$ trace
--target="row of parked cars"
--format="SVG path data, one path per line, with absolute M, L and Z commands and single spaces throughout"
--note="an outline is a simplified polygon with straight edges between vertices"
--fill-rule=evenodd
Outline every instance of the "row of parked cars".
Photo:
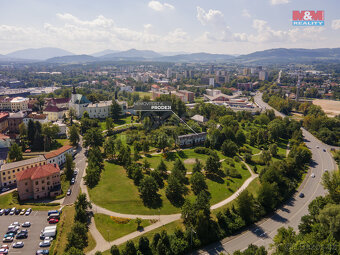
M 9 225 L 6 234 L 5 234 L 3 239 L 3 243 L 11 243 L 16 239 L 24 239 L 28 238 L 28 232 L 27 228 L 31 227 L 31 222 L 25 222 L 21 224 L 18 222 L 13 222 L 13 223 Z M 0 249 L 0 254 L 8 254 L 9 249 L 9 245 L 7 244 L 3 244 Z M 20 248 L 24 247 L 24 242 L 22 241 L 17 241 L 12 244 L 13 249 L 14 248 Z M 23 229 L 20 228 L 22 227 Z
M 79 169 L 77 168 L 74 170 L 73 177 L 70 182 L 71 186 L 72 185 L 75 183 L 77 175 L 78 175 Z M 72 190 L 70 187 L 67 192 L 67 196 L 70 196 L 72 192 Z
M 25 209 L 18 209 L 14 207 L 13 208 L 9 209 L 11 208 L 4 209 L 0 209 L 0 213 L 1 217 L 3 215 L 24 215 L 29 216 L 32 211 L 32 209 L 31 208 Z

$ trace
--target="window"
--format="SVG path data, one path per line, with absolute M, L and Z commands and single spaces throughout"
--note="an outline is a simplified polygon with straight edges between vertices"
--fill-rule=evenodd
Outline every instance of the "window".
M 37 181 L 35 183 L 37 186 L 39 182 Z
M 47 185 L 50 185 L 50 182 L 48 180 Z
M 42 190 L 45 190 L 45 186 L 44 187 L 43 185 Z
M 26 190 L 27 194 L 29 191 L 27 188 Z
M 15 170 L 12 170 L 13 173 L 15 173 Z
M 29 183 L 25 182 L 25 186 L 29 185 L 27 184 Z
M 4 175 L 7 173 L 3 172 L 3 176 Z
M 3 180 L 6 180 L 6 177 L 4 177 Z
M 44 183 L 46 181 L 42 180 L 41 182 Z

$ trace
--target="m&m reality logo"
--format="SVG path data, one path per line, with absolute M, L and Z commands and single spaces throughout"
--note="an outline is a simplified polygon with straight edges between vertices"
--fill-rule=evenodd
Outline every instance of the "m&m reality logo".
M 300 11 L 294 10 L 293 12 L 293 16 L 292 25 L 295 26 L 324 26 L 324 11 L 310 11 L 304 10 L 306 11 Z

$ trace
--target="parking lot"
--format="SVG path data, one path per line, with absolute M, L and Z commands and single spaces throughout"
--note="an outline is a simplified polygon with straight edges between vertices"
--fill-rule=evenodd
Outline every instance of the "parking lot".
M 40 233 L 43 228 L 49 225 L 47 221 L 47 211 L 33 211 L 29 216 L 21 215 L 5 215 L 0 216 L 0 229 L 1 245 L 6 244 L 10 247 L 9 254 L 17 254 L 32 255 L 36 254 L 36 251 L 40 249 L 49 249 L 48 247 L 44 248 L 39 248 L 40 237 Z M 21 226 L 21 224 L 25 222 L 28 221 L 31 223 L 31 227 L 27 228 L 28 232 L 28 239 L 19 239 L 21 240 L 14 239 L 12 243 L 4 243 L 2 239 L 6 233 L 9 225 L 14 222 L 19 222 Z M 24 248 L 12 248 L 12 244 L 18 241 L 24 241 Z M 20 227 L 20 229 L 24 229 L 26 228 Z

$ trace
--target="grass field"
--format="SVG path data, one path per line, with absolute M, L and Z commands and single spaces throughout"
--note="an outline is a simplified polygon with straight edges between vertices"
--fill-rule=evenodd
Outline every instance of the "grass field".
M 210 155 L 203 154 L 199 154 L 194 152 L 194 149 L 187 149 L 175 152 L 170 152 L 165 155 L 163 154 L 149 155 L 147 154 L 145 158 L 146 158 L 149 163 L 151 164 L 151 168 L 156 168 L 162 158 L 164 162 L 167 166 L 170 171 L 173 167 L 174 162 L 177 158 L 181 159 L 184 163 L 188 171 L 191 171 L 194 165 L 195 161 L 196 158 L 200 160 L 203 164 L 205 163 L 209 156 Z M 226 158 L 226 157 L 222 155 L 218 150 L 217 152 L 219 157 L 222 159 Z M 185 160 L 189 160 L 193 162 L 187 163 L 185 161 Z M 145 160 L 143 158 L 141 161 Z
M 139 92 L 133 92 L 139 94 L 140 98 L 142 98 L 146 96 L 147 96 L 151 98 L 152 98 L 152 93 L 150 92 L 141 92 L 137 91 Z
M 96 247 L 96 242 L 93 237 L 91 233 L 90 232 L 89 230 L 88 235 L 88 245 L 84 250 L 85 255 L 88 252 L 92 250 Z
M 50 254 L 57 255 L 63 255 L 67 244 L 67 234 L 70 232 L 74 222 L 75 209 L 74 206 L 66 206 L 63 208 L 63 212 L 61 216 L 60 221 L 58 224 L 57 231 L 57 235 L 51 246 L 50 250 Z
M 106 162 L 105 165 L 105 169 L 102 174 L 99 184 L 94 188 L 89 190 L 91 201 L 98 205 L 115 212 L 135 214 L 147 214 L 151 215 L 179 213 L 181 209 L 172 205 L 166 197 L 165 194 L 165 188 L 159 191 L 162 201 L 162 207 L 158 209 L 150 209 L 144 206 L 142 201 L 139 196 L 138 188 L 134 185 L 132 180 L 127 177 L 124 169 L 120 166 Z M 235 163 L 235 166 L 243 178 L 239 179 L 233 178 L 228 180 L 227 177 L 211 179 L 206 180 L 212 199 L 211 204 L 217 203 L 233 194 L 251 174 L 246 170 L 242 169 L 241 163 Z M 186 196 L 190 199 L 194 198 L 194 194 L 190 193 Z M 228 181 L 229 186 L 226 185 Z
M 106 241 L 112 241 L 117 239 L 130 233 L 137 231 L 137 225 L 135 221 L 135 219 L 131 219 L 126 223 L 124 224 L 115 222 L 110 216 L 103 214 L 95 214 L 94 217 L 96 227 Z M 151 224 L 149 220 L 142 220 L 141 227 L 145 227 Z
M 159 233 L 163 230 L 166 230 L 169 235 L 174 233 L 177 227 L 184 230 L 184 227 L 181 220 L 177 220 L 177 221 L 172 222 L 156 229 L 150 231 L 138 237 L 131 239 L 131 241 L 133 241 L 136 247 L 138 246 L 138 242 L 141 237 L 143 236 L 148 238 L 151 244 L 154 234 Z M 108 250 L 104 252 L 103 251 L 103 255 L 110 255 L 110 251 Z M 125 245 L 125 243 L 122 244 L 118 246 L 121 250 Z
M 15 207 L 19 209 L 28 208 L 32 208 L 32 210 L 48 210 L 59 209 L 60 206 L 50 205 L 52 206 L 40 205 L 38 204 L 40 203 L 30 204 L 24 204 L 26 203 L 19 204 L 13 200 L 13 192 L 11 192 L 9 193 L 0 195 L 0 208 L 10 208 Z

